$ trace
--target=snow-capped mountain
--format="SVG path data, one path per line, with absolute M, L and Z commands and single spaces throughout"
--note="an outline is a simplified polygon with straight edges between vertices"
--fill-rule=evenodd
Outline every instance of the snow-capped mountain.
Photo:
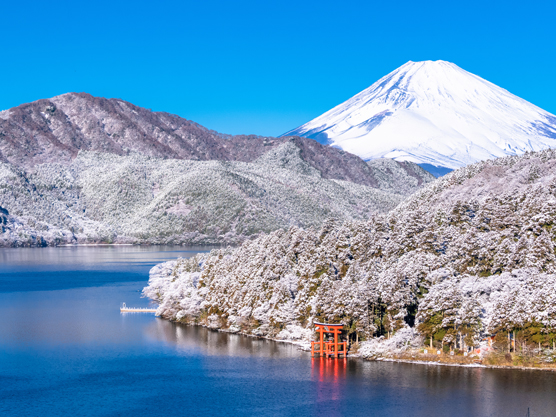
M 365 90 L 313 120 L 282 135 L 307 137 L 342 149 L 368 160 L 384 157 L 454 169 L 481 160 L 556 147 L 556 116 L 551 114 L 497 86 L 446 61 L 432 61 L 414 62 L 410 61 L 378 81 Z

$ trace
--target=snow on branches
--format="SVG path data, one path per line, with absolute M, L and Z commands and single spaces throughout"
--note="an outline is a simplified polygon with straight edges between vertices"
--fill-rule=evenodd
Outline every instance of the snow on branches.
M 427 339 L 446 345 L 473 346 L 485 335 L 528 328 L 531 336 L 545 344 L 553 339 L 556 332 L 556 277 L 554 252 L 556 204 L 556 151 L 549 150 L 532 154 L 483 162 L 455 171 L 424 188 L 388 214 L 376 214 L 366 221 L 326 221 L 320 229 L 292 227 L 266 234 L 235 249 L 215 251 L 192 260 L 165 264 L 152 270 L 149 285 L 143 292 L 160 303 L 159 313 L 167 318 L 271 337 L 288 334 L 307 335 L 294 329 L 310 329 L 314 321 L 343 323 L 352 338 L 365 339 L 391 335 L 399 330 L 411 328 Z M 190 262 L 200 265 L 198 271 L 185 271 L 180 265 Z

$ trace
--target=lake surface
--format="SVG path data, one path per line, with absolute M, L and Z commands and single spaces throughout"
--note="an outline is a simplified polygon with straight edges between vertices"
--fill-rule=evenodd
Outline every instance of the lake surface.
M 531 416 L 556 416 L 556 372 L 499 370 L 344 360 L 311 359 L 310 355 L 291 345 L 209 331 L 202 328 L 177 325 L 144 313 L 119 314 L 119 306 L 124 301 L 129 306 L 148 306 L 148 301 L 139 297 L 147 282 L 149 269 L 156 263 L 181 256 L 190 256 L 203 249 L 176 247 L 79 247 L 20 249 L 0 249 L 0 416 L 180 416 L 184 415 L 389 416 L 525 416 L 529 407 Z

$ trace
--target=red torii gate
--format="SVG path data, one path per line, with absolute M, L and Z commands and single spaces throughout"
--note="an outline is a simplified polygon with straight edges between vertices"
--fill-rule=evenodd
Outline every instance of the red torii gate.
M 347 342 L 338 341 L 338 337 L 341 333 L 343 326 L 342 324 L 331 324 L 314 322 L 314 324 L 319 334 L 319 342 L 311 341 L 311 356 L 317 355 L 327 357 L 331 356 L 337 358 L 342 354 L 345 358 L 347 355 Z M 324 340 L 324 333 L 332 333 L 334 336 L 334 341 L 326 342 Z

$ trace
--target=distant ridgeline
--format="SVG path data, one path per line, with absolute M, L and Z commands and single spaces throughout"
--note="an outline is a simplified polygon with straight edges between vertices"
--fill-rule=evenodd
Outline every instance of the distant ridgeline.
M 426 341 L 431 338 L 448 346 L 463 338 L 468 346 L 476 346 L 483 335 L 496 333 L 504 340 L 508 331 L 515 331 L 523 340 L 543 346 L 553 346 L 556 330 L 556 268 L 554 251 L 556 207 L 556 151 L 549 150 L 477 163 L 457 170 L 426 186 L 389 213 L 373 216 L 367 221 L 325 222 L 320 229 L 291 228 L 264 235 L 235 249 L 216 250 L 188 260 L 180 259 L 154 267 L 144 294 L 160 304 L 158 311 L 165 318 L 243 333 L 289 339 L 310 337 L 312 322 L 344 323 L 352 338 L 366 339 L 413 327 Z
M 422 186 L 434 180 L 432 175 L 412 163 L 383 160 L 367 163 L 355 155 L 307 139 L 294 137 L 280 138 L 223 135 L 176 116 L 140 108 L 122 100 L 98 98 L 82 93 L 70 93 L 47 100 L 41 100 L 0 112 L 0 206 L 7 210 L 1 217 L 0 246 L 40 246 L 75 243 L 229 244 L 238 244 L 257 235 L 295 226 L 306 228 L 319 228 L 326 219 L 332 217 L 342 220 L 366 220 L 374 214 L 388 212 Z

